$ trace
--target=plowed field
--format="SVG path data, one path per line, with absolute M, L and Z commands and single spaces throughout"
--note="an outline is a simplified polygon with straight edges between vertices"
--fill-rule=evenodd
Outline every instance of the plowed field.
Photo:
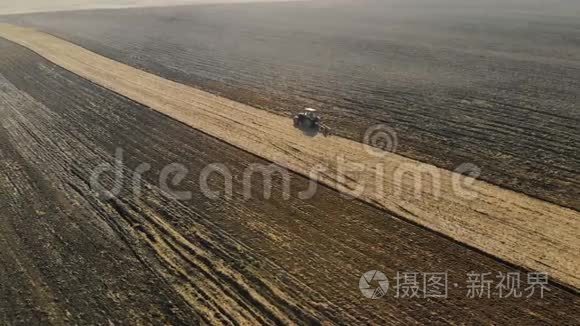
M 580 110 L 578 104 L 580 84 L 580 64 L 579 21 L 575 15 L 580 9 L 577 1 L 542 2 L 485 0 L 476 3 L 453 0 L 439 0 L 437 4 L 427 5 L 422 1 L 318 1 L 304 2 L 214 5 L 69 12 L 12 16 L 4 19 L 51 33 L 102 55 L 163 77 L 279 114 L 287 116 L 306 106 L 317 107 L 339 135 L 358 141 L 369 126 L 384 122 L 397 131 L 399 154 L 452 171 L 467 161 L 480 167 L 482 180 L 564 206 L 580 210 L 580 149 Z
M 360 323 L 405 324 L 420 322 L 541 323 L 574 324 L 580 308 L 578 296 L 551 284 L 543 299 L 465 299 L 465 274 L 470 271 L 493 272 L 514 270 L 506 265 L 358 201 L 346 201 L 335 191 L 321 186 L 314 199 L 282 198 L 279 184 L 275 182 L 272 198 L 243 198 L 239 174 L 251 164 L 268 162 L 199 132 L 77 76 L 4 39 L 0 43 L 0 99 L 1 131 L 0 188 L 2 211 L 0 239 L 2 246 L 0 317 L 5 324 L 45 321 L 55 323 L 164 322 L 177 324 L 203 322 L 221 323 L 250 322 L 326 321 Z M 392 292 L 379 301 L 362 298 L 357 285 L 362 272 L 378 268 L 393 278 L 397 271 L 449 271 L 449 281 L 460 286 L 450 289 L 449 299 L 394 299 Z M 159 189 L 159 171 L 168 164 L 178 162 L 190 170 L 178 189 L 197 190 L 202 166 L 218 161 L 224 163 L 236 176 L 231 200 L 221 197 L 211 200 L 194 190 L 190 200 L 176 201 Z M 143 176 L 142 194 L 124 193 L 114 199 L 103 199 L 90 186 L 90 172 L 103 163 L 115 164 L 115 149 L 123 148 L 123 176 L 130 181 L 137 166 L 146 161 L 152 166 Z M 292 189 L 306 189 L 308 180 L 292 173 Z M 218 190 L 223 181 L 211 179 L 209 185 Z M 253 186 L 255 194 L 261 193 L 261 183 Z

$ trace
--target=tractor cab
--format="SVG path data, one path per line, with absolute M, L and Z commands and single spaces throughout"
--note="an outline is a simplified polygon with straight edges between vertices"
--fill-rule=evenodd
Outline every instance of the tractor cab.
M 316 110 L 312 108 L 305 108 L 304 110 L 304 114 L 308 117 L 312 119 L 316 118 Z
M 305 108 L 304 111 L 294 116 L 293 123 L 294 121 L 294 126 L 306 132 L 314 132 L 312 133 L 322 132 L 326 136 L 330 134 L 330 129 L 326 126 L 322 124 L 321 119 L 317 114 L 315 109 L 311 108 Z

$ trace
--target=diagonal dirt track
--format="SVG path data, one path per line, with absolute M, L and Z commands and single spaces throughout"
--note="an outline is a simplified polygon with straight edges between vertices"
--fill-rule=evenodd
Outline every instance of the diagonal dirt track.
M 242 173 L 251 164 L 267 162 L 188 127 L 81 78 L 12 43 L 0 39 L 0 139 L 0 190 L 3 218 L 0 222 L 1 263 L 0 319 L 7 324 L 46 321 L 56 324 L 154 323 L 189 324 L 204 322 L 215 324 L 294 321 L 393 324 L 426 323 L 535 324 L 573 324 L 580 311 L 578 296 L 551 286 L 544 299 L 465 299 L 465 274 L 470 271 L 507 272 L 514 269 L 418 227 L 411 225 L 358 201 L 344 201 L 336 191 L 322 186 L 312 200 L 283 199 L 280 182 L 274 182 L 273 198 L 243 198 Z M 459 289 L 450 289 L 449 299 L 394 299 L 391 294 L 382 300 L 366 300 L 358 291 L 358 280 L 362 272 L 376 268 L 382 270 L 391 278 L 399 271 L 449 271 L 450 282 L 462 284 Z M 101 199 L 89 186 L 90 172 L 104 162 L 114 163 L 116 147 L 124 148 L 123 174 L 128 183 L 135 168 L 145 161 L 153 165 L 145 175 L 142 195 L 126 191 L 112 201 Z M 199 192 L 198 177 L 205 165 L 218 161 L 230 168 L 235 177 L 233 198 L 209 199 Z M 184 163 L 191 171 L 178 188 L 193 191 L 191 200 L 179 201 L 167 197 L 158 189 L 160 169 L 173 162 Z M 309 180 L 293 174 L 292 189 L 306 189 Z M 212 190 L 223 186 L 221 180 L 210 180 Z M 259 194 L 261 185 L 256 183 L 252 190 Z
M 575 288 L 580 287 L 579 271 L 580 267 L 580 216 L 578 212 L 478 181 L 474 182 L 469 189 L 477 194 L 476 200 L 465 200 L 454 186 L 457 177 L 454 173 L 389 153 L 378 159 L 361 144 L 338 137 L 324 138 L 307 138 L 293 128 L 290 119 L 275 115 L 161 78 L 103 57 L 75 45 L 35 30 L 1 24 L 0 36 L 25 46 L 66 69 L 206 133 L 304 175 L 308 175 L 314 165 L 322 164 L 328 169 L 316 177 L 319 181 L 347 193 L 353 193 L 353 189 L 364 188 L 359 198 L 462 242 L 525 268 L 549 272 L 556 279 Z M 431 191 L 432 187 L 416 187 L 415 179 L 410 177 L 397 178 L 401 169 L 419 177 L 425 172 L 438 176 L 433 183 L 440 192 Z M 338 177 L 339 161 L 349 171 L 359 171 L 357 164 L 364 164 L 364 172 L 347 172 L 343 180 Z M 375 168 L 378 163 L 383 164 L 385 170 L 380 183 L 375 182 L 376 173 Z M 381 187 L 388 192 L 377 191 Z M 418 189 L 420 196 L 414 194 Z

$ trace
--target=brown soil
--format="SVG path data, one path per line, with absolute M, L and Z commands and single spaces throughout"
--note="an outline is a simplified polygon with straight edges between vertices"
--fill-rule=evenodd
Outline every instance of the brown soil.
M 308 179 L 291 173 L 292 197 L 283 199 L 280 179 L 273 182 L 272 198 L 263 199 L 261 182 L 251 183 L 253 198 L 243 199 L 242 173 L 250 166 L 268 162 L 191 128 L 77 76 L 8 41 L 0 40 L 0 204 L 3 210 L 0 225 L 0 324 L 159 324 L 296 323 L 456 324 L 574 324 L 580 312 L 578 296 L 551 284 L 544 298 L 466 299 L 466 273 L 471 271 L 496 273 L 519 271 L 495 260 L 361 202 L 344 199 L 333 189 L 320 186 L 314 198 L 304 201 L 295 192 L 308 188 Z M 448 299 L 396 299 L 392 288 L 380 301 L 363 298 L 357 286 L 362 272 L 379 268 L 393 281 L 397 272 L 448 272 L 450 286 Z M 111 200 L 102 199 L 90 184 L 91 171 L 103 163 L 115 164 L 115 149 L 123 147 L 123 193 Z M 232 171 L 234 181 L 232 198 L 207 199 L 199 190 L 199 175 L 207 164 L 221 162 Z M 179 201 L 169 197 L 159 188 L 159 170 L 171 163 L 182 163 L 190 171 L 176 189 L 192 191 L 192 199 Z M 151 170 L 143 174 L 142 194 L 129 191 L 132 174 L 141 163 L 151 163 Z M 210 189 L 218 190 L 224 185 L 220 178 L 210 178 Z M 100 181 L 109 187 L 112 175 L 104 175 Z
M 580 284 L 579 272 L 580 264 L 580 221 L 578 212 L 478 181 L 473 181 L 470 190 L 478 194 L 476 200 L 465 200 L 460 192 L 454 190 L 453 183 L 457 177 L 454 173 L 389 153 L 379 158 L 359 143 L 338 137 L 307 137 L 293 127 L 290 119 L 273 114 L 161 78 L 103 57 L 55 37 L 31 29 L 2 25 L 0 35 L 27 47 L 56 64 L 94 82 L 230 144 L 288 168 L 303 175 L 309 175 L 312 167 L 321 164 L 328 170 L 315 177 L 322 183 L 348 193 L 362 186 L 365 190 L 357 197 L 382 208 L 500 258 L 529 269 L 546 271 L 559 281 L 577 288 Z M 440 193 L 432 191 L 432 187 L 416 187 L 414 178 L 407 177 L 399 178 L 401 169 L 419 177 L 425 171 L 438 177 L 433 183 L 439 185 Z M 338 178 L 338 158 L 344 159 L 349 171 L 357 171 L 355 164 L 364 164 L 364 172 L 348 172 L 343 179 Z M 382 162 L 386 168 L 380 184 L 388 193 L 376 191 L 375 183 L 375 165 Z

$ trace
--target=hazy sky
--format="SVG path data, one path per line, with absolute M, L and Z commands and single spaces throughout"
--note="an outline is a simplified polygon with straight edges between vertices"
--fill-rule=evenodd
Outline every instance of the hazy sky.
M 285 1 L 283 0 L 0 0 L 0 14 L 6 14 L 32 12 L 70 10 L 104 8 L 122 8 L 148 6 L 158 6 L 203 3 L 222 3 L 266 1 L 270 2 L 277 1 Z
M 541 14 L 552 14 L 575 17 L 580 16 L 580 0 L 461 0 L 336 0 L 0 0 L 0 15 L 5 14 L 52 11 L 88 9 L 119 8 L 178 5 L 189 4 L 218 3 L 253 2 L 298 1 L 322 1 L 328 3 L 335 1 L 348 1 L 357 2 L 364 6 L 365 1 L 377 1 L 420 8 L 428 12 L 435 9 L 442 10 L 455 10 L 459 8 L 468 8 L 472 10 L 497 11 L 512 10 L 534 12 Z

